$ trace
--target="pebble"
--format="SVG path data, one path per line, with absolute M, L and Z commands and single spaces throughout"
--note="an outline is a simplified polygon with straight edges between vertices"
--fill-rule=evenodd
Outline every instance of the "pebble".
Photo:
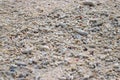
M 96 46 L 92 44 L 88 46 L 90 47 L 88 48 L 96 48 Z
M 95 69 L 96 67 L 96 65 L 92 63 L 89 63 L 89 68 L 91 69 Z
M 89 80 L 89 78 L 85 78 L 82 80 Z
M 111 25 L 113 25 L 113 27 L 120 27 L 120 21 L 116 18 L 114 18 L 113 20 L 112 18 Z
M 119 5 L 118 0 L 114 1 L 114 0 L 58 0 L 18 0 L 2 0 L 0 7 L 0 13 L 6 13 L 0 15 L 0 55 L 0 80 L 119 80 L 120 66 L 119 62 L 120 60 L 119 56 L 120 50 L 120 28 L 118 27 L 120 24 L 119 10 Z M 38 11 L 38 9 L 42 10 L 44 11 Z M 57 78 L 61 77 L 61 79 Z
M 21 74 L 17 77 L 22 80 L 23 79 L 29 74 Z
M 68 78 L 64 77 L 60 77 L 60 78 L 57 79 L 59 80 L 66 80 Z
M 120 64 L 119 63 L 115 63 L 113 66 L 113 67 L 116 72 L 120 72 Z
M 49 46 L 45 45 L 39 45 L 39 47 L 38 45 L 39 49 L 45 51 L 50 50 Z
M 66 15 L 62 9 L 56 9 L 47 16 L 51 17 L 52 19 L 59 18 L 57 19 L 62 19 L 66 17 Z
M 77 33 L 72 35 L 74 36 L 73 37 L 76 39 L 81 39 L 82 36 Z
M 83 3 L 83 5 L 86 5 L 94 7 L 95 5 L 95 3 L 94 2 L 89 0 L 85 0 Z
M 103 20 L 98 20 L 100 19 L 96 20 L 98 19 L 92 19 L 94 20 L 90 20 L 89 22 L 92 27 L 101 26 L 103 25 Z
M 67 24 L 62 22 L 57 25 L 55 26 L 59 26 L 63 28 L 64 28 L 68 25 Z
M 96 32 L 100 31 L 100 27 L 92 27 L 94 28 L 90 28 L 89 31 Z
M 24 54 L 31 54 L 32 52 L 32 50 L 30 49 L 26 49 L 21 52 Z
M 20 61 L 15 61 L 15 65 L 22 66 L 26 66 L 28 65 L 24 62 Z
M 88 34 L 88 32 L 84 31 L 85 30 L 75 28 L 74 31 L 74 32 L 78 33 L 83 36 L 87 36 Z
M 15 69 L 18 67 L 14 66 L 10 66 L 9 70 L 12 72 L 15 72 Z

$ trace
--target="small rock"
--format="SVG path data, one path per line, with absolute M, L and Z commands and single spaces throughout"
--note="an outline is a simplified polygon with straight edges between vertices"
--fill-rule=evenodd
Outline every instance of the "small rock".
M 100 31 L 100 28 L 98 27 L 92 27 L 94 28 L 90 28 L 89 31 L 96 32 Z
M 91 69 L 95 69 L 96 68 L 95 64 L 91 63 L 89 63 L 89 68 Z
M 77 39 L 81 39 L 82 36 L 77 33 L 75 34 L 73 34 L 73 38 Z
M 120 65 L 120 64 L 116 63 L 114 64 L 114 68 L 118 68 Z
M 24 62 L 20 61 L 15 61 L 15 64 L 19 66 L 26 66 L 28 65 Z
M 89 22 L 92 27 L 101 26 L 103 25 L 103 21 L 98 19 L 93 19 L 89 21 Z
M 120 64 L 119 63 L 115 63 L 113 67 L 116 72 L 120 72 Z
M 56 26 L 56 27 L 60 26 L 60 27 L 64 28 L 68 25 L 67 24 L 62 22 L 57 25 Z
M 95 5 L 95 3 L 93 1 L 87 0 L 83 2 L 83 5 L 86 5 L 94 7 Z
M 39 45 L 39 47 L 38 45 L 39 49 L 43 51 L 50 50 L 49 46 L 45 45 Z
M 30 49 L 26 49 L 21 52 L 24 54 L 31 54 L 32 52 L 32 50 Z
M 65 12 L 61 9 L 54 9 L 56 10 L 52 10 L 54 11 L 52 12 L 47 16 L 50 17 L 53 19 L 58 18 L 58 19 L 62 19 L 66 17 L 67 17 Z
M 17 77 L 21 79 L 26 78 L 26 76 L 29 74 L 21 74 Z
M 85 78 L 82 80 L 89 80 L 89 78 Z
M 86 47 L 82 50 L 84 51 L 87 51 L 88 49 Z
M 30 59 L 29 62 L 29 64 L 37 64 L 37 62 L 32 59 Z
M 63 77 L 58 78 L 58 80 L 66 80 L 66 77 L 63 76 Z
M 112 19 L 111 24 L 113 27 L 120 27 L 120 22 L 117 18 L 113 18 L 115 19 Z
M 89 48 L 95 48 L 97 47 L 93 44 L 89 45 Z
M 89 34 L 83 30 L 79 29 L 74 29 L 74 32 L 76 32 L 83 36 L 87 36 Z
M 18 67 L 14 66 L 10 66 L 9 70 L 12 72 L 15 72 L 15 69 Z

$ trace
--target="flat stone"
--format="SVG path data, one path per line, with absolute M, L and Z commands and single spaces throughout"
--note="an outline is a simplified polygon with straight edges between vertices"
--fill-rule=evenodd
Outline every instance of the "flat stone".
M 78 33 L 83 36 L 87 36 L 89 34 L 87 32 L 81 29 L 79 29 L 75 28 L 74 31 L 74 32 Z
M 32 50 L 30 49 L 26 49 L 21 52 L 24 54 L 31 54 L 32 52 Z
M 95 3 L 94 2 L 89 0 L 85 0 L 83 3 L 83 5 L 94 6 L 95 6 Z
M 27 64 L 25 62 L 19 61 L 15 61 L 15 64 L 19 66 L 26 66 Z
M 58 26 L 59 26 L 63 28 L 64 28 L 68 25 L 67 24 L 62 22 L 57 25 Z
M 89 31 L 96 32 L 100 31 L 100 28 L 98 27 L 92 27 L 94 28 L 90 28 Z

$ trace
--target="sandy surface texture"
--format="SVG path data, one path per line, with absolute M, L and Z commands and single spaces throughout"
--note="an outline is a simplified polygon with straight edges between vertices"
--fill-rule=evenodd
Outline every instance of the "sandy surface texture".
M 0 80 L 120 80 L 120 0 L 0 0 Z

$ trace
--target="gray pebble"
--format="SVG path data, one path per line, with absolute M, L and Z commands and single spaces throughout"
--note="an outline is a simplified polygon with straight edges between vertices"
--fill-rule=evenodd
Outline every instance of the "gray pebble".
M 76 29 L 75 27 L 74 32 L 78 33 L 83 36 L 87 36 L 89 34 L 85 31 L 80 29 Z
M 26 66 L 28 65 L 24 62 L 20 61 L 15 61 L 15 64 L 19 66 Z
M 96 66 L 92 63 L 89 63 L 89 68 L 91 69 L 95 69 Z
M 100 28 L 98 27 L 92 27 L 94 28 L 90 28 L 89 31 L 96 32 L 100 31 Z
M 68 25 L 67 24 L 62 22 L 57 25 L 61 27 L 64 28 Z
M 9 70 L 12 72 L 16 72 L 15 71 L 17 67 L 15 66 L 10 66 Z
M 31 54 L 32 52 L 32 50 L 30 49 L 26 49 L 21 52 L 24 54 Z
M 119 72 L 120 72 L 120 64 L 119 63 L 115 63 L 113 67 L 114 69 L 114 71 Z
M 103 21 L 101 20 L 90 20 L 89 22 L 92 27 L 101 26 L 103 25 Z
M 94 6 L 95 6 L 95 3 L 91 1 L 89 1 L 85 0 L 87 1 L 83 2 L 83 5 Z
M 117 18 L 113 18 L 115 19 L 112 19 L 111 24 L 113 27 L 120 27 L 120 22 Z
M 82 36 L 77 33 L 72 36 L 76 39 L 81 39 Z
M 117 69 L 120 65 L 119 63 L 115 63 L 114 66 L 115 67 L 117 67 Z
M 89 80 L 89 78 L 85 78 L 82 80 Z

